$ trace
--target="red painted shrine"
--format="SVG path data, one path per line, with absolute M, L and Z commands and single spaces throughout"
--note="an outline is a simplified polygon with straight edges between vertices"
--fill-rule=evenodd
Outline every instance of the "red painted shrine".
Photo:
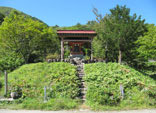
M 93 59 L 92 50 L 92 41 L 95 36 L 96 36 L 96 32 L 92 30 L 58 30 L 57 33 L 59 37 L 61 40 L 61 59 L 64 59 L 64 43 L 67 42 L 71 49 L 70 50 L 70 57 L 74 58 L 75 57 L 79 57 L 83 58 L 84 54 L 82 50 L 82 47 L 85 42 L 89 42 L 91 46 L 90 45 L 91 49 L 90 47 L 91 51 L 91 59 Z

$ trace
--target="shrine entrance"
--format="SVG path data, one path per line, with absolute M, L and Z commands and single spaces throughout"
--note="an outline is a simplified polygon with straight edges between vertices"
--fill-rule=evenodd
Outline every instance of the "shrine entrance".
M 82 47 L 85 45 L 83 44 L 89 43 L 90 45 L 90 57 L 91 61 L 93 59 L 92 48 L 92 41 L 95 36 L 96 36 L 96 32 L 91 30 L 58 30 L 57 33 L 58 35 L 61 40 L 61 60 L 65 59 L 64 58 L 64 45 L 65 43 L 69 45 L 70 47 L 70 58 L 78 57 L 83 58 L 85 54 Z

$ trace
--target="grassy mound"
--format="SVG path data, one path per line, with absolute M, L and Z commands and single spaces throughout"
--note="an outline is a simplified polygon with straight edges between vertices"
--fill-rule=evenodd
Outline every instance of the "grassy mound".
M 116 63 L 107 63 L 109 64 L 101 63 L 97 63 L 93 64 L 86 64 L 85 67 L 85 80 L 88 88 L 86 96 L 88 104 L 95 109 L 99 109 L 99 106 L 113 106 L 115 105 L 123 107 L 133 106 L 132 108 L 140 106 L 144 107 L 145 106 L 152 106 L 156 105 L 156 83 L 153 79 L 148 76 L 146 76 L 135 70 L 129 67 L 124 65 L 120 65 Z M 121 96 L 121 90 L 120 86 L 123 86 L 124 92 L 124 97 Z
M 9 74 L 9 85 L 12 91 L 17 91 L 21 90 L 23 95 L 23 96 L 30 97 L 37 97 L 42 96 L 43 98 L 44 86 L 47 86 L 47 89 L 49 89 L 50 93 L 48 96 L 55 98 L 57 96 L 63 96 L 73 98 L 77 97 L 79 94 L 79 83 L 78 79 L 76 75 L 76 68 L 70 64 L 66 63 L 49 63 L 51 64 L 45 63 L 38 63 L 34 64 L 28 64 L 23 66 Z
M 12 72 L 8 75 L 9 81 L 9 85 L 10 91 L 14 92 L 18 92 L 18 94 L 22 94 L 22 96 L 24 99 L 22 105 L 26 110 L 26 108 L 31 109 L 48 109 L 47 107 L 51 107 L 50 109 L 59 109 L 63 108 L 67 109 L 76 107 L 77 103 L 75 100 L 77 100 L 76 97 L 78 97 L 80 92 L 79 90 L 79 86 L 80 82 L 77 77 L 76 74 L 76 67 L 68 63 L 58 62 L 56 63 L 43 63 L 29 64 L 22 66 L 18 69 Z M 48 87 L 47 88 L 47 97 L 49 101 L 47 103 L 43 103 L 44 91 L 44 86 Z M 55 104 L 59 106 L 50 106 Z M 55 103 L 60 102 L 60 104 Z M 66 100 L 70 100 L 70 102 L 68 101 Z M 40 108 L 35 108 L 38 107 Z

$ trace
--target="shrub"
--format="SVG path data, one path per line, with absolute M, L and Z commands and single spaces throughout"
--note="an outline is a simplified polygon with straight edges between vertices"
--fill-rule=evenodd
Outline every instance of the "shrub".
M 48 54 L 46 58 L 46 60 L 51 59 L 59 59 L 60 58 L 58 54 L 56 53 L 54 54 Z
M 88 89 L 86 94 L 87 102 L 90 105 L 94 105 L 92 104 L 99 105 L 107 105 L 111 106 L 116 105 L 123 105 L 124 101 L 127 105 L 131 104 L 136 105 L 144 105 L 142 104 L 152 105 L 156 104 L 156 82 L 151 78 L 147 76 L 145 76 L 139 72 L 129 67 L 124 65 L 120 65 L 116 63 L 107 63 L 109 64 L 103 63 L 95 63 L 93 64 L 86 64 L 85 67 L 85 78 L 84 78 L 87 84 Z M 124 97 L 123 100 L 121 94 L 120 90 L 120 86 L 121 84 L 124 88 Z
M 77 76 L 76 75 L 76 67 L 68 63 L 56 62 L 58 63 L 43 63 L 29 64 L 25 65 L 14 71 L 9 74 L 9 88 L 10 86 L 11 90 L 16 89 L 20 90 L 21 88 L 23 97 L 35 98 L 42 97 L 43 97 L 44 93 L 44 86 L 47 86 L 47 94 L 48 98 L 57 98 L 58 96 L 72 98 L 76 98 L 79 94 L 79 85 L 80 83 Z

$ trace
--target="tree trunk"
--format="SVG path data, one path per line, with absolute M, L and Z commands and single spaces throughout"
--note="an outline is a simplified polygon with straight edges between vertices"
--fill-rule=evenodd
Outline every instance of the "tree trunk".
M 122 52 L 123 51 L 119 50 L 118 63 L 121 64 L 122 58 Z
M 107 64 L 108 60 L 108 46 L 106 42 L 105 49 L 105 61 Z

